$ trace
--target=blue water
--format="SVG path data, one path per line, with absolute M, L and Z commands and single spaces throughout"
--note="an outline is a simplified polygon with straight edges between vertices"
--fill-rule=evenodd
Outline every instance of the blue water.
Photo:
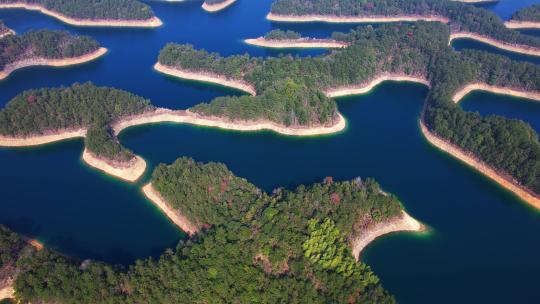
M 410 213 L 431 228 L 429 235 L 400 234 L 380 239 L 367 249 L 363 258 L 381 278 L 386 288 L 404 303 L 538 303 L 537 276 L 540 271 L 540 214 L 532 210 L 509 193 L 453 158 L 441 153 L 426 142 L 418 129 L 418 118 L 428 88 L 414 84 L 384 83 L 369 94 L 338 100 L 340 110 L 348 120 L 348 129 L 339 135 L 310 138 L 291 138 L 268 132 L 244 133 L 181 125 L 165 124 L 132 128 L 121 134 L 120 141 L 148 161 L 150 169 L 160 162 L 169 163 L 181 156 L 190 156 L 200 161 L 218 161 L 226 163 L 234 172 L 268 191 L 278 186 L 293 188 L 299 184 L 320 181 L 327 175 L 341 180 L 359 176 L 376 178 L 386 190 L 398 195 Z M 127 264 L 138 258 L 156 256 L 185 237 L 141 195 L 140 186 L 149 180 L 150 170 L 139 183 L 132 185 L 116 180 L 86 166 L 80 159 L 83 146 L 82 139 L 31 149 L 0 149 L 0 179 L 2 186 L 0 222 L 69 255 Z M 111 51 L 106 56 L 94 62 L 65 69 L 31 68 L 16 72 L 7 80 L 0 82 L 0 98 L 2 105 L 24 89 L 64 85 L 92 80 L 96 84 L 122 88 L 148 98 L 160 106 L 182 109 L 218 96 L 240 93 L 232 90 L 169 78 L 151 70 L 159 51 L 167 42 L 184 42 L 226 55 L 247 53 L 258 56 L 275 56 L 280 52 L 244 45 L 241 40 L 259 36 L 274 28 L 293 29 L 310 36 L 323 37 L 336 30 L 346 31 L 354 26 L 316 24 L 284 25 L 270 23 L 263 19 L 270 7 L 271 0 L 242 0 L 220 14 L 208 14 L 200 9 L 200 1 L 173 4 L 148 2 L 166 25 L 158 29 L 114 29 L 74 28 L 37 13 L 14 10 L 0 11 L 0 18 L 19 33 L 41 28 L 60 29 L 93 36 Z M 484 93 L 475 93 L 465 98 L 462 105 L 465 109 L 523 119 L 539 131 L 538 118 L 540 111 L 538 104 Z M 492 8 L 504 18 L 526 1 L 504 0 Z M 303 56 L 323 53 L 322 49 L 311 51 L 287 51 Z

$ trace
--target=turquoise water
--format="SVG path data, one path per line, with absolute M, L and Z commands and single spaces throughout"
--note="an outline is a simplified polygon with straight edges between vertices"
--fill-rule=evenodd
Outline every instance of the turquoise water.
M 268 132 L 244 133 L 181 125 L 165 124 L 131 128 L 120 135 L 121 141 L 147 160 L 150 168 L 161 162 L 169 163 L 181 156 L 190 156 L 200 161 L 218 161 L 226 163 L 234 172 L 268 191 L 278 186 L 293 188 L 299 184 L 320 181 L 327 175 L 341 180 L 359 176 L 376 178 L 386 190 L 398 195 L 411 214 L 431 227 L 429 235 L 398 234 L 378 240 L 366 250 L 363 258 L 381 278 L 385 286 L 403 303 L 538 303 L 537 276 L 540 271 L 540 213 L 532 210 L 509 193 L 459 162 L 430 146 L 419 132 L 418 117 L 428 89 L 420 85 L 403 83 L 384 83 L 368 95 L 339 99 L 338 104 L 349 124 L 346 131 L 337 135 L 312 138 L 291 138 Z M 84 165 L 80 159 L 83 144 L 81 139 L 34 149 L 0 149 L 0 180 L 2 184 L 0 222 L 69 255 L 127 264 L 138 258 L 156 256 L 185 236 L 180 232 L 141 195 L 140 188 L 149 178 L 150 170 L 139 184 L 132 185 L 118 181 Z M 270 7 L 270 0 L 241 0 L 223 13 L 210 15 L 201 10 L 199 1 L 174 4 L 148 2 L 166 25 L 158 29 L 81 29 L 67 26 L 41 14 L 16 10 L 0 11 L 0 18 L 19 33 L 38 28 L 62 29 L 93 36 L 111 51 L 107 56 L 91 63 L 66 69 L 32 68 L 19 71 L 0 84 L 0 99 L 2 104 L 23 90 L 37 87 L 66 85 L 90 80 L 97 84 L 119 87 L 151 99 L 157 105 L 180 109 L 223 95 L 240 94 L 222 88 L 172 79 L 151 70 L 160 49 L 169 41 L 184 42 L 224 54 L 248 53 L 260 56 L 275 56 L 278 52 L 244 45 L 242 39 L 260 36 L 273 28 L 295 29 L 306 35 L 322 37 L 336 30 L 347 30 L 353 26 L 310 24 L 284 26 L 263 20 Z M 476 92 L 465 98 L 462 107 L 488 115 L 493 113 L 526 120 L 539 132 L 540 105 L 518 99 Z M 492 9 L 504 17 L 523 4 L 510 0 L 504 0 Z M 325 51 L 291 51 L 301 56 L 319 54 Z M 483 49 L 483 44 L 468 46 Z

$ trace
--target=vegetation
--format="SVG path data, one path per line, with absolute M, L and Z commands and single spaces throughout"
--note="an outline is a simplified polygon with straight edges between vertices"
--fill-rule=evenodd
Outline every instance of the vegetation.
M 247 56 L 223 58 L 218 55 L 195 50 L 191 46 L 169 45 L 160 53 L 160 62 L 170 66 L 197 70 L 197 62 L 202 62 L 199 70 L 221 73 L 228 77 L 244 76 L 238 79 L 254 84 L 258 96 L 223 97 L 195 106 L 190 110 L 206 115 L 219 116 L 234 120 L 269 120 L 280 124 L 296 126 L 322 125 L 332 122 L 338 116 L 335 102 L 325 97 L 324 90 L 331 88 L 369 83 L 376 75 L 386 73 L 399 74 L 426 78 L 433 84 L 428 98 L 425 116 L 428 127 L 444 138 L 472 153 L 502 173 L 510 176 L 536 193 L 540 193 L 540 147 L 537 134 L 525 123 L 496 116 L 481 117 L 476 113 L 467 113 L 451 102 L 452 95 L 461 87 L 473 81 L 528 90 L 540 90 L 540 68 L 533 64 L 513 61 L 505 57 L 478 51 L 455 52 L 448 46 L 449 26 L 439 23 L 418 22 L 414 24 L 389 24 L 376 27 L 361 27 L 346 34 L 334 34 L 341 40 L 351 42 L 351 46 L 318 57 L 303 57 L 281 56 L 277 58 L 251 58 Z M 169 59 L 163 63 L 162 58 Z
M 540 21 L 540 4 L 536 4 L 522 9 L 516 12 L 511 16 L 511 20 L 516 21 Z
M 204 2 L 209 5 L 213 5 L 222 3 L 228 0 L 205 0 Z
M 19 61 L 37 58 L 58 59 L 71 58 L 81 56 L 95 51 L 100 47 L 97 41 L 87 36 L 71 36 L 68 32 L 60 31 L 41 30 L 29 32 L 21 36 L 17 35 L 10 35 L 0 40 L 0 71 L 8 65 Z
M 18 275 L 15 285 L 18 299 L 24 302 L 115 303 L 395 303 L 394 299 L 382 287 L 378 279 L 366 264 L 355 262 L 345 241 L 375 224 L 400 214 L 402 207 L 395 197 L 383 193 L 374 180 L 334 182 L 331 178 L 309 187 L 301 186 L 293 192 L 278 188 L 272 195 L 261 192 L 246 181 L 233 175 L 224 165 L 213 163 L 201 164 L 182 157 L 170 166 L 161 165 L 154 171 L 153 182 L 174 207 L 197 218 L 196 222 L 205 224 L 206 229 L 194 238 L 179 244 L 175 250 L 167 250 L 157 261 L 151 258 L 137 262 L 126 270 L 95 262 L 79 264 L 56 256 L 46 260 L 42 258 L 33 260 L 31 268 L 26 268 Z M 190 199 L 186 204 L 186 194 Z
M 294 31 L 289 30 L 285 31 L 278 29 L 271 31 L 264 35 L 264 38 L 268 40 L 293 40 L 302 38 L 300 34 Z
M 0 134 L 6 136 L 23 136 L 44 134 L 64 130 L 70 130 L 84 128 L 88 128 L 86 143 L 87 148 L 97 155 L 111 160 L 126 161 L 133 157 L 132 153 L 121 146 L 109 129 L 110 123 L 123 117 L 138 114 L 153 109 L 149 101 L 124 91 L 106 87 L 97 87 L 90 83 L 76 84 L 70 87 L 64 87 L 53 89 L 42 89 L 25 91 L 12 99 L 0 113 Z
M 5 24 L 3 20 L 0 20 L 0 36 L 1 36 L 5 34 L 11 30 L 5 25 Z
M 0 4 L 21 3 L 32 5 L 40 5 L 47 9 L 75 19 L 106 20 L 146 20 L 155 16 L 150 6 L 136 0 L 72 0 L 68 1 L 60 0 L 0 0 Z
M 483 8 L 449 0 L 379 0 L 375 1 L 367 0 L 339 0 L 335 1 L 319 0 L 277 0 L 273 3 L 271 11 L 275 14 L 292 15 L 310 15 L 314 14 L 336 16 L 389 16 L 393 17 L 401 15 L 430 16 L 440 16 L 448 18 L 453 31 L 462 31 L 475 33 L 509 43 L 527 45 L 540 47 L 540 39 L 522 34 L 517 31 L 506 28 L 503 21 L 494 13 Z

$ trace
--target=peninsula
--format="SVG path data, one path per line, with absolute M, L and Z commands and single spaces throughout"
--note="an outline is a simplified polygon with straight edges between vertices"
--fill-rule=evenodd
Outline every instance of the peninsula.
M 253 85 L 257 92 L 257 96 L 241 96 L 219 97 L 209 103 L 200 104 L 188 110 L 204 117 L 215 117 L 235 121 L 272 121 L 279 124 L 292 127 L 320 125 L 330 126 L 338 124 L 340 115 L 335 102 L 329 98 L 365 93 L 381 82 L 389 80 L 419 82 L 431 88 L 426 103 L 423 122 L 428 130 L 484 162 L 501 176 L 511 177 L 513 186 L 508 188 L 528 203 L 532 200 L 518 193 L 531 193 L 538 198 L 540 187 L 540 145 L 536 132 L 526 123 L 493 115 L 484 117 L 476 113 L 466 112 L 454 104 L 453 97 L 465 88 L 471 88 L 478 84 L 499 88 L 508 94 L 525 97 L 535 96 L 540 90 L 540 68 L 534 64 L 512 61 L 506 57 L 473 50 L 455 51 L 448 45 L 450 34 L 450 26 L 440 23 L 419 22 L 414 24 L 382 25 L 376 28 L 361 27 L 346 34 L 337 34 L 341 41 L 347 41 L 350 45 L 326 55 L 304 58 L 285 56 L 274 58 L 252 58 L 248 56 L 223 57 L 184 45 L 167 45 L 160 54 L 158 61 L 162 64 L 184 70 L 196 69 L 202 73 L 217 74 Z M 496 136 L 501 129 L 508 130 L 503 137 Z
M 5 37 L 10 35 L 14 35 L 15 33 L 15 32 L 6 26 L 2 20 L 0 20 L 0 39 L 4 38 Z
M 381 2 L 366 4 L 360 1 L 346 0 L 331 1 L 321 0 L 275 0 L 270 13 L 266 16 L 269 20 L 279 22 L 321 22 L 344 23 L 373 23 L 435 21 L 449 24 L 453 34 L 450 39 L 466 38 L 478 40 L 506 50 L 532 55 L 540 55 L 540 39 L 522 34 L 506 27 L 504 22 L 496 15 L 488 10 L 463 3 L 458 3 L 464 1 L 432 0 L 389 0 Z
M 40 302 L 119 303 L 141 303 L 174 302 L 180 298 L 199 303 L 233 302 L 239 299 L 261 299 L 269 303 L 287 302 L 291 293 L 300 301 L 316 303 L 395 303 L 395 299 L 383 287 L 379 279 L 365 263 L 355 261 L 350 248 L 357 238 L 384 229 L 388 232 L 421 229 L 422 225 L 407 215 L 398 199 L 393 195 L 385 193 L 374 180 L 357 178 L 349 181 L 335 181 L 329 176 L 323 182 L 299 187 L 295 190 L 276 189 L 269 195 L 244 179 L 236 176 L 221 163 L 200 163 L 188 158 L 180 158 L 170 165 L 160 164 L 155 168 L 150 185 L 144 186 L 144 193 L 179 226 L 194 237 L 180 242 L 173 250 L 169 249 L 160 257 L 137 261 L 133 266 L 121 268 L 94 261 L 83 262 L 63 257 L 47 248 L 38 251 L 14 233 L 0 225 L 0 257 L 2 264 L 0 275 L 8 275 L 9 281 L 0 280 L 0 289 L 21 302 Z M 396 225 L 396 220 L 409 221 L 417 226 Z M 274 287 L 252 289 L 250 282 Z M 197 286 L 205 292 L 194 291 L 190 286 Z M 41 288 L 46 281 L 47 288 Z
M 25 67 L 38 66 L 49 66 L 60 67 L 79 64 L 94 60 L 104 55 L 108 50 L 99 46 L 98 42 L 91 38 L 86 36 L 71 36 L 68 32 L 58 31 L 41 30 L 27 33 L 21 36 L 14 35 L 5 37 L 0 45 L 0 80 L 7 78 L 14 71 Z
M 162 25 L 161 20 L 156 17 L 149 6 L 136 0 L 75 0 L 71 1 L 53 0 L 0 0 L 0 9 L 21 9 L 34 10 L 50 16 L 70 25 L 79 26 L 106 27 L 158 27 Z
M 533 5 L 520 10 L 514 13 L 510 19 L 504 23 L 508 28 L 519 29 L 540 29 L 540 4 L 536 4 L 538 5 Z
M 341 41 L 334 39 L 319 39 L 302 37 L 299 33 L 292 31 L 284 31 L 277 29 L 279 30 L 274 30 L 261 37 L 254 39 L 246 39 L 245 43 L 252 45 L 270 48 L 342 48 L 350 45 L 345 41 Z
M 208 12 L 217 12 L 222 10 L 228 7 L 237 1 L 238 0 L 205 0 L 202 6 L 203 9 Z

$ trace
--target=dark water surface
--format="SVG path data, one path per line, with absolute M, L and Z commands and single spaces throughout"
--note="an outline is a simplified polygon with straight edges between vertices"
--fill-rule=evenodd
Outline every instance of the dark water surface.
M 378 240 L 366 250 L 363 258 L 381 278 L 385 286 L 403 303 L 539 303 L 537 276 L 540 271 L 540 214 L 525 205 L 514 196 L 461 163 L 430 146 L 419 132 L 418 117 L 428 89 L 416 84 L 384 83 L 368 95 L 339 99 L 339 106 L 349 123 L 346 131 L 338 135 L 309 138 L 291 138 L 268 132 L 242 133 L 182 125 L 165 124 L 132 128 L 121 134 L 120 141 L 147 160 L 150 170 L 140 183 L 132 185 L 113 179 L 87 167 L 80 159 L 83 146 L 82 139 L 31 149 L 0 149 L 0 180 L 2 184 L 0 223 L 72 256 L 128 264 L 139 258 L 158 255 L 184 237 L 172 224 L 141 195 L 140 186 L 148 180 L 152 167 L 161 162 L 169 163 L 181 156 L 190 156 L 200 161 L 218 161 L 226 163 L 234 172 L 268 191 L 278 186 L 293 188 L 302 183 L 313 183 L 329 176 L 339 179 L 348 179 L 358 176 L 375 177 L 385 189 L 399 196 L 411 214 L 431 227 L 429 235 L 398 234 Z M 199 1 L 172 4 L 149 2 L 166 25 L 158 29 L 103 29 L 70 27 L 38 13 L 15 10 L 0 11 L 0 18 L 19 33 L 41 28 L 62 29 L 95 37 L 111 51 L 105 57 L 91 63 L 65 69 L 31 68 L 16 72 L 7 80 L 0 82 L 0 98 L 2 105 L 21 91 L 32 88 L 66 85 L 87 81 L 125 89 L 150 99 L 157 105 L 182 109 L 217 96 L 240 93 L 217 87 L 177 80 L 161 75 L 151 70 L 159 51 L 168 42 L 184 42 L 226 55 L 244 53 L 261 56 L 276 56 L 279 52 L 244 45 L 241 40 L 261 35 L 275 27 L 300 31 L 306 35 L 323 37 L 334 31 L 346 31 L 354 26 L 315 24 L 289 25 L 272 24 L 263 19 L 270 7 L 270 0 L 240 0 L 237 4 L 219 14 L 208 14 L 201 10 Z M 465 98 L 462 105 L 465 109 L 523 119 L 539 131 L 540 105 L 522 100 L 483 93 L 474 93 Z M 505 19 L 516 9 L 537 1 L 504 0 L 490 7 Z M 292 52 L 301 55 L 321 54 L 322 50 Z M 467 47 L 484 48 L 482 44 Z

